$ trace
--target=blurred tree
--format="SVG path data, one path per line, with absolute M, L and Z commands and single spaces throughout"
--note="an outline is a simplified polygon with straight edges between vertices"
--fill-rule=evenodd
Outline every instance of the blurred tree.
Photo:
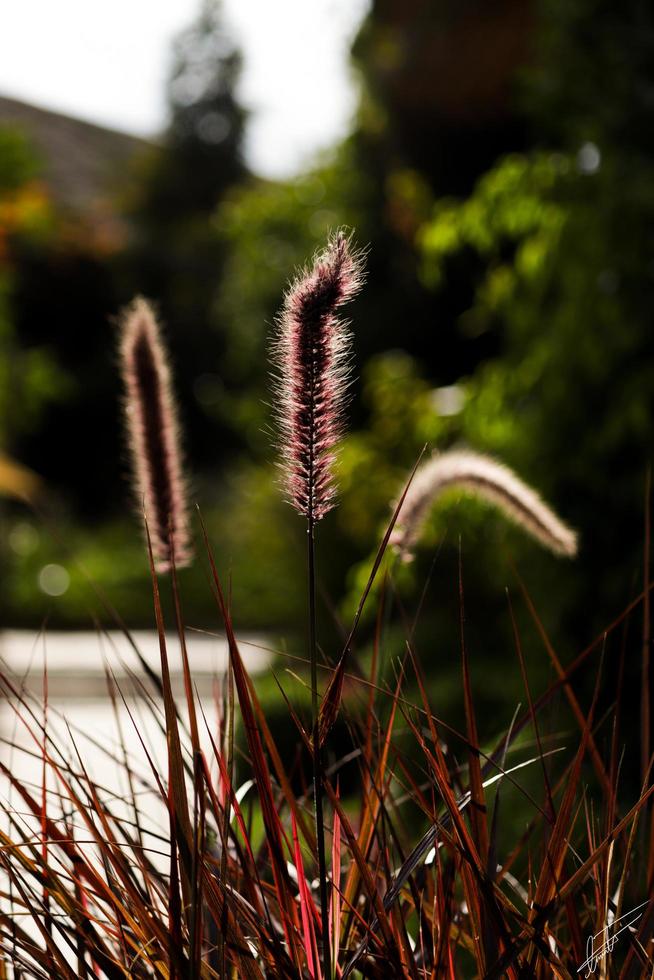
M 474 336 L 457 331 L 456 318 L 470 296 L 466 267 L 437 293 L 425 289 L 419 274 L 420 258 L 416 243 L 417 232 L 429 215 L 433 196 L 467 191 L 500 151 L 524 148 L 527 130 L 524 113 L 517 110 L 513 96 L 513 75 L 528 59 L 533 17 L 532 3 L 503 0 L 491 10 L 476 0 L 460 4 L 375 0 L 354 44 L 353 61 L 361 81 L 361 99 L 352 134 L 308 172 L 289 182 L 257 182 L 230 195 L 216 217 L 217 233 L 226 240 L 229 268 L 221 287 L 220 312 L 231 335 L 227 355 L 234 374 L 212 382 L 217 414 L 228 404 L 235 420 L 244 412 L 255 442 L 261 412 L 252 400 L 244 406 L 243 391 L 263 391 L 267 388 L 265 342 L 291 268 L 321 246 L 328 229 L 342 222 L 355 228 L 359 244 L 369 246 L 367 285 L 352 311 L 358 365 L 381 351 L 401 346 L 422 360 L 429 378 L 444 385 L 496 352 L 495 338 L 489 334 Z M 229 397 L 229 381 L 237 378 L 236 400 Z
M 124 293 L 143 292 L 157 303 L 169 332 L 179 392 L 184 411 L 190 456 L 199 467 L 219 463 L 226 445 L 226 431 L 220 432 L 206 407 L 207 377 L 219 377 L 225 348 L 223 325 L 216 309 L 216 296 L 226 254 L 214 226 L 214 210 L 229 188 L 245 179 L 247 172 L 241 155 L 245 113 L 236 100 L 235 91 L 242 59 L 224 31 L 220 2 L 205 0 L 198 18 L 175 42 L 168 91 L 171 119 L 160 145 L 154 148 L 143 169 L 140 193 L 130 206 L 133 229 L 133 242 L 124 256 Z
M 528 118 L 515 99 L 515 76 L 530 60 L 534 26 L 534 0 L 502 0 L 489 6 L 481 0 L 444 0 L 436 4 L 418 0 L 374 0 L 353 47 L 353 62 L 362 81 L 360 104 L 353 135 L 354 165 L 367 178 L 367 231 L 373 261 L 369 288 L 383 296 L 375 329 L 375 345 L 365 350 L 372 353 L 398 345 L 421 359 L 428 377 L 440 384 L 451 382 L 497 352 L 492 335 L 471 336 L 458 332 L 455 319 L 468 297 L 465 266 L 454 269 L 437 294 L 427 292 L 420 281 L 416 236 L 432 197 L 469 193 L 475 182 L 500 153 L 522 150 L 528 145 Z
M 493 163 L 498 154 L 524 147 L 528 137 L 527 117 L 514 100 L 516 73 L 531 60 L 535 21 L 535 0 L 499 0 L 490 6 L 482 0 L 441 0 L 436 4 L 420 0 L 375 0 L 353 47 L 354 61 L 364 81 L 358 127 L 369 154 L 386 177 L 398 168 L 409 168 L 421 174 L 436 194 L 469 192 L 480 173 Z
M 654 136 L 651 125 L 654 85 L 652 62 L 654 51 L 654 12 L 651 5 L 641 0 L 625 0 L 619 7 L 605 0 L 538 0 L 538 28 L 533 58 L 523 80 L 522 103 L 532 125 L 533 139 L 536 144 L 576 149 L 587 140 L 613 147 L 625 156 L 638 152 L 651 156 L 654 149 Z

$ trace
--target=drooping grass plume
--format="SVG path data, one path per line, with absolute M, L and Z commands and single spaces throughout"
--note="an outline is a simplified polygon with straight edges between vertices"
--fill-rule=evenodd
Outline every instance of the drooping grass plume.
M 186 490 L 182 470 L 179 429 L 168 360 L 153 310 L 143 298 L 137 297 L 124 312 L 121 319 L 120 348 L 121 371 L 125 388 L 125 416 L 131 452 L 134 489 L 139 510 L 145 510 L 157 572 L 165 572 L 170 569 L 173 557 L 177 568 L 188 564 L 191 556 Z
M 577 550 L 577 534 L 562 522 L 533 489 L 523 482 L 509 467 L 487 456 L 470 451 L 453 450 L 439 455 L 435 455 L 418 469 L 406 495 L 390 542 L 405 560 L 410 560 L 432 506 L 445 490 L 456 487 L 496 506 L 510 519 L 555 554 L 573 558 Z
M 302 271 L 288 289 L 278 321 L 278 330 L 273 353 L 277 374 L 275 398 L 285 489 L 289 500 L 298 512 L 314 522 L 318 521 L 333 507 L 335 490 L 332 471 L 335 449 L 343 428 L 343 413 L 349 366 L 350 340 L 346 326 L 337 318 L 337 311 L 357 294 L 362 282 L 362 256 L 352 249 L 350 239 L 339 231 L 315 258 L 311 267 Z

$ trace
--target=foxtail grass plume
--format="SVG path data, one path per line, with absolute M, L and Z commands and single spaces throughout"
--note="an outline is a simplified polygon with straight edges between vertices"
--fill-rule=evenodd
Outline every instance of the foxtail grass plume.
M 315 257 L 312 267 L 302 271 L 288 289 L 277 323 L 274 358 L 277 373 L 275 398 L 285 490 L 289 500 L 298 512 L 312 522 L 320 520 L 334 505 L 335 489 L 332 470 L 336 446 L 343 430 L 343 412 L 349 372 L 350 338 L 346 325 L 336 316 L 338 309 L 355 296 L 362 284 L 362 256 L 352 249 L 350 239 L 340 231 L 330 239 L 325 249 Z
M 145 512 L 157 572 L 167 572 L 172 564 L 171 543 L 176 567 L 180 567 L 189 563 L 191 557 L 188 515 L 176 408 L 171 386 L 171 374 L 166 353 L 152 308 L 143 298 L 137 297 L 124 312 L 121 319 L 120 348 L 121 371 L 125 388 L 125 416 L 131 452 L 134 489 L 139 509 Z
M 508 467 L 487 456 L 468 451 L 453 450 L 439 455 L 435 455 L 417 470 L 402 505 L 391 540 L 392 544 L 405 561 L 410 561 L 432 506 L 444 491 L 452 487 L 457 487 L 498 507 L 506 517 L 521 527 L 544 546 L 559 556 L 574 557 L 577 551 L 577 534 L 562 522 L 533 489 L 528 486 Z

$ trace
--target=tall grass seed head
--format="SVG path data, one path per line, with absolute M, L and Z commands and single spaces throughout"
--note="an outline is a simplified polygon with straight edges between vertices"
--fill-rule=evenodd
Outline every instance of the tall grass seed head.
M 431 509 L 442 494 L 450 488 L 455 487 L 498 508 L 506 517 L 556 555 L 573 558 L 577 551 L 577 534 L 565 524 L 531 487 L 524 482 L 507 466 L 488 456 L 467 450 L 451 450 L 442 454 L 437 454 L 422 464 L 416 472 L 402 504 L 390 542 L 405 562 L 411 560 Z
M 171 545 L 174 552 L 175 565 L 179 567 L 189 564 L 191 557 L 188 512 L 177 413 L 171 382 L 171 372 L 157 321 L 151 306 L 142 297 L 137 297 L 123 312 L 120 322 L 120 361 L 125 393 L 124 400 L 125 418 L 131 457 L 134 491 L 139 509 L 145 511 L 156 569 L 160 572 L 168 572 L 172 563 Z
M 339 231 L 329 239 L 325 249 L 316 255 L 310 268 L 305 268 L 288 288 L 278 320 L 273 356 L 276 371 L 275 404 L 284 487 L 287 497 L 298 513 L 317 522 L 335 505 L 335 489 L 333 467 L 337 445 L 343 431 L 343 417 L 350 370 L 351 341 L 348 326 L 338 318 L 337 311 L 357 294 L 362 284 L 363 255 L 352 248 L 350 237 Z

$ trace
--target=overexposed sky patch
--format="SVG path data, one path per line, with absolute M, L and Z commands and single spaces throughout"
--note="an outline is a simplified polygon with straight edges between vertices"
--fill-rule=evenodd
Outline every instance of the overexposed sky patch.
M 165 83 L 170 62 L 170 48 L 173 37 L 196 17 L 200 0 L 112 0 L 112 4 L 90 3 L 86 0 L 23 0 L 4 6 L 0 36 L 0 93 L 139 135 L 152 135 L 166 125 Z M 244 68 L 239 97 L 252 112 L 246 147 L 250 166 L 264 175 L 274 177 L 292 175 L 316 151 L 330 144 L 346 132 L 356 99 L 348 62 L 349 45 L 369 5 L 367 0 L 223 0 L 226 25 L 244 52 Z

